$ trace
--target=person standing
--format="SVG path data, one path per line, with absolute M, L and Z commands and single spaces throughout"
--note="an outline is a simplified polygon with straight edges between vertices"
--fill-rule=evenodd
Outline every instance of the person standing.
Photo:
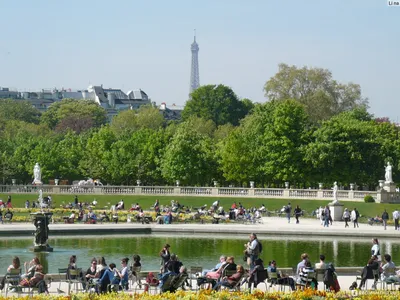
M 345 222 L 345 228 L 350 226 L 348 224 L 348 223 L 350 219 L 350 213 L 346 207 L 345 210 L 343 214 L 343 218 Z
M 250 267 L 250 270 L 253 270 L 255 266 L 255 261 L 259 258 L 260 250 L 260 244 L 255 233 L 251 233 L 250 236 L 250 240 L 246 245 L 245 243 L 246 248 L 246 252 L 248 256 L 248 263 Z
M 299 217 L 301 216 L 302 212 L 301 208 L 299 206 L 298 204 L 294 210 L 294 215 L 296 219 L 296 224 L 299 224 Z
M 398 210 L 397 209 L 393 212 L 393 216 L 394 222 L 395 230 L 398 230 L 399 228 L 399 222 L 400 214 Z
M 379 242 L 377 238 L 373 238 L 372 241 L 373 247 L 372 245 L 371 252 L 371 256 L 375 256 L 379 259 L 376 260 L 379 262 L 381 262 L 380 247 Z
M 290 203 L 289 202 L 285 209 L 287 220 L 288 218 L 288 223 L 290 223 L 291 212 L 292 208 Z
M 389 219 L 389 215 L 386 210 L 385 208 L 384 212 L 383 212 L 381 217 L 383 222 L 384 229 L 385 231 L 387 227 L 387 223 Z
M 324 210 L 324 227 L 329 227 L 330 211 L 328 206 L 326 206 Z
M 351 219 L 353 223 L 355 229 L 356 227 L 356 225 L 358 229 L 359 225 L 358 223 L 359 213 L 355 207 L 351 213 Z
M 161 267 L 160 271 L 162 274 L 165 270 L 165 264 L 170 260 L 171 256 L 170 250 L 170 246 L 169 244 L 165 244 L 163 248 L 160 252 L 159 254 L 161 258 Z

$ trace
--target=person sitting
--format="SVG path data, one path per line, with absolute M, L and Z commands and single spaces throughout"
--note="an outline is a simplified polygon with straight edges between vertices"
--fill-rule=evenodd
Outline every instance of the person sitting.
M 256 288 L 258 284 L 266 280 L 267 278 L 267 273 L 264 269 L 263 261 L 259 258 L 255 260 L 255 264 L 254 268 L 250 271 L 248 281 L 248 287 L 250 291 L 251 289 L 253 284 L 254 284 L 254 288 Z
M 217 271 L 213 272 L 208 272 L 206 275 L 207 278 L 212 279 L 219 279 L 224 271 L 226 270 L 230 270 L 232 271 L 236 270 L 236 265 L 234 262 L 234 257 L 231 256 L 227 258 L 225 264 L 222 264 L 220 268 Z
M 268 273 L 274 273 L 276 274 L 275 278 L 277 278 L 273 281 L 271 281 L 271 284 L 275 284 L 291 286 L 290 287 L 293 292 L 295 289 L 295 280 L 291 277 L 288 276 L 277 270 L 277 264 L 275 260 L 272 260 L 269 264 L 267 269 L 268 271 Z
M 36 269 L 36 266 L 40 264 L 39 258 L 38 257 L 34 257 L 29 263 L 27 262 L 24 263 L 24 265 L 25 273 L 21 275 L 21 279 L 25 278 L 30 279 L 33 277 Z
M 78 277 L 81 279 L 83 288 L 84 290 L 86 287 L 86 283 L 83 279 L 83 275 L 81 271 L 78 275 L 72 275 L 70 271 L 78 269 L 77 266 L 76 261 L 77 263 L 77 259 L 76 255 L 72 255 L 69 260 L 69 263 L 67 269 L 67 279 L 75 279 Z
M 6 212 L 4 215 L 4 219 L 5 219 L 10 222 L 11 222 L 11 221 L 13 217 L 13 215 L 12 210 L 11 212 L 8 208 Z
M 390 283 L 397 282 L 399 281 L 397 276 L 396 275 L 396 268 L 391 258 L 391 255 L 387 254 L 385 254 L 384 257 L 385 264 L 384 265 L 382 261 L 382 267 L 381 279 L 383 282 Z
M 118 210 L 124 210 L 124 203 L 123 199 L 121 199 L 116 208 Z
M 9 273 L 13 270 L 20 270 L 20 261 L 18 256 L 14 256 L 16 257 L 13 257 L 12 263 L 7 269 L 7 273 Z M 0 284 L 0 290 L 3 290 L 5 283 L 6 276 L 3 276 L 2 280 Z
M 262 205 L 258 210 L 262 213 L 267 212 L 267 210 L 264 204 L 262 204 Z
M 227 257 L 223 255 L 221 255 L 219 259 L 219 264 L 218 262 L 214 268 L 209 270 L 205 270 L 202 272 L 202 276 L 204 277 L 206 276 L 208 272 L 214 272 L 218 270 L 222 265 L 226 263 L 226 261 Z
M 226 276 L 213 287 L 213 290 L 219 290 L 221 286 L 227 287 L 230 288 L 234 287 L 242 278 L 244 273 L 244 269 L 242 265 L 239 265 L 238 264 L 236 273 L 230 276 Z
M 44 280 L 43 266 L 39 264 L 35 266 L 35 270 L 33 275 L 31 279 L 26 278 L 22 279 L 20 283 L 18 283 L 22 286 L 31 287 L 36 287 L 38 288 L 38 292 L 39 294 L 44 293 L 49 294 L 46 282 Z
M 315 269 L 322 270 L 328 269 L 327 268 L 327 264 L 325 262 L 325 255 L 321 254 L 320 257 L 320 262 L 315 264 Z
M 159 285 L 159 289 L 162 291 L 164 291 L 163 287 L 165 283 L 170 276 L 174 276 L 178 275 L 178 273 L 170 270 L 162 274 L 160 274 Z
M 127 290 L 128 288 L 128 276 L 129 272 L 128 265 L 129 258 L 123 258 L 121 261 L 121 271 L 120 271 L 117 269 L 115 269 L 117 277 L 118 278 L 119 276 L 120 280 L 119 282 L 118 282 L 123 289 Z M 116 281 L 115 279 L 114 281 Z
M 95 213 L 91 210 L 90 210 L 88 214 L 88 223 L 92 224 L 96 224 L 97 220 L 97 217 Z
M 311 263 L 311 262 L 307 260 L 305 263 L 305 265 L 300 271 L 299 276 L 297 280 L 297 283 L 300 284 L 308 285 L 315 288 L 317 287 L 317 282 L 315 277 L 312 277 L 312 279 L 309 275 L 310 273 L 314 273 L 316 271 L 312 268 Z
M 94 258 L 91 260 L 91 264 L 90 266 L 87 270 L 85 275 L 85 279 L 87 282 L 87 284 L 93 284 L 96 277 L 96 274 L 98 274 L 97 269 L 97 262 L 96 258 Z
M 145 285 L 144 292 L 148 292 L 149 288 L 149 287 L 154 286 L 158 286 L 160 282 L 159 281 L 155 276 L 153 272 L 149 272 L 146 278 L 146 282 L 147 284 Z
M 300 274 L 301 269 L 305 267 L 306 260 L 307 261 L 308 261 L 308 257 L 309 257 L 307 253 L 303 253 L 302 255 L 301 253 L 301 261 L 299 262 L 297 266 L 296 273 L 297 275 Z
M 111 263 L 107 269 L 106 268 L 101 278 L 99 279 L 98 284 L 98 291 L 99 289 L 100 293 L 104 293 L 107 292 L 107 288 L 109 284 L 119 284 L 120 280 L 121 279 L 117 276 L 116 269 L 116 265 L 113 263 Z
M 107 214 L 106 211 L 103 211 L 102 215 L 101 213 L 99 217 L 100 222 L 109 222 L 110 220 L 110 219 Z
M 74 211 L 71 211 L 71 215 L 68 217 L 64 217 L 64 223 L 74 223 L 75 218 L 75 214 Z
M 361 280 L 359 285 L 359 289 L 363 288 L 367 279 L 374 279 L 374 283 L 372 287 L 372 289 L 376 289 L 376 285 L 378 280 L 378 274 L 379 264 L 375 258 L 375 256 L 372 256 L 369 260 L 367 264 L 363 269 L 361 275 Z
M 182 265 L 182 264 L 179 260 L 178 262 L 177 255 L 173 253 L 172 253 L 170 257 L 170 260 L 165 264 L 164 269 L 167 272 L 172 272 L 178 274 L 179 272 L 179 270 Z

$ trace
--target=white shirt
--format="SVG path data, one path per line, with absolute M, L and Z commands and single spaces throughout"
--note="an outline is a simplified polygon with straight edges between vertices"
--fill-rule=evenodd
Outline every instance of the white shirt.
M 351 219 L 352 221 L 356 220 L 357 216 L 356 217 L 356 212 L 354 209 L 351 213 Z
M 393 213 L 393 219 L 399 219 L 400 216 L 399 211 L 395 210 Z
M 218 201 L 216 201 L 211 205 L 216 206 L 218 206 L 219 202 L 218 204 Z

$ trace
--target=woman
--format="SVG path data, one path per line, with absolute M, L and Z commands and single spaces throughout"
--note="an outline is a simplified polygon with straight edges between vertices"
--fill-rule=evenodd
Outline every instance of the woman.
M 221 286 L 224 286 L 232 288 L 233 287 L 242 279 L 244 273 L 244 269 L 242 265 L 238 265 L 237 268 L 237 272 L 234 274 L 230 276 L 227 276 L 225 277 L 213 287 L 213 290 L 219 290 Z
M 377 238 L 373 238 L 375 239 L 372 239 L 372 243 L 373 245 L 371 249 L 371 253 L 372 257 L 374 255 L 378 257 L 378 262 L 381 262 L 380 247 L 379 242 Z
M 16 257 L 13 257 L 12 263 L 7 269 L 7 273 L 9 273 L 13 270 L 20 270 L 20 261 L 18 256 L 14 256 Z M 6 276 L 3 276 L 3 278 L 0 284 L 0 290 L 3 290 L 5 282 Z
M 212 279 L 219 279 L 225 270 L 235 271 L 237 266 L 236 265 L 234 262 L 234 257 L 231 256 L 227 258 L 225 263 L 221 265 L 219 269 L 217 271 L 213 272 L 208 272 L 206 275 L 207 278 Z
M 37 264 L 38 265 L 40 265 L 40 262 L 38 257 L 34 257 L 29 263 L 27 262 L 24 263 L 25 274 L 23 274 L 21 275 L 21 279 L 25 278 L 30 279 L 33 277 L 36 269 Z
M 299 224 L 299 217 L 301 216 L 302 212 L 301 208 L 299 206 L 298 204 L 294 210 L 294 215 L 296 219 L 296 224 Z
M 268 271 L 269 276 L 271 279 L 271 284 L 275 284 L 291 286 L 290 287 L 293 292 L 295 289 L 295 282 L 293 278 L 283 274 L 279 271 L 279 273 L 277 269 L 277 264 L 275 260 L 272 260 L 269 264 L 267 269 Z
M 89 284 L 93 282 L 93 281 L 96 277 L 96 274 L 98 274 L 97 269 L 97 262 L 96 258 L 93 258 L 91 261 L 91 266 L 87 269 L 85 277 L 87 281 Z
M 76 279 L 77 276 L 81 279 L 82 284 L 84 291 L 86 288 L 86 283 L 83 277 L 82 271 L 77 275 L 71 275 L 71 270 L 75 270 L 78 269 L 76 263 L 77 259 L 76 255 L 72 255 L 70 258 L 69 263 L 67 269 L 67 278 L 70 279 Z
M 123 258 L 121 261 L 121 271 L 120 271 L 117 269 L 115 269 L 115 272 L 117 276 L 118 279 L 118 277 L 121 279 L 117 280 L 113 280 L 115 281 L 113 284 L 121 283 L 120 284 L 126 291 L 128 288 L 128 275 L 129 271 L 128 268 L 128 264 L 129 258 Z
M 348 227 L 349 227 L 348 223 L 350 220 L 350 213 L 346 207 L 345 210 L 343 214 L 343 218 L 345 222 L 345 228 Z
M 262 282 L 267 279 L 267 273 L 264 269 L 263 261 L 259 258 L 255 260 L 255 267 L 251 270 L 249 274 L 248 285 L 249 290 L 251 290 L 252 286 L 253 282 L 254 284 L 255 289 L 256 288 L 258 284 Z

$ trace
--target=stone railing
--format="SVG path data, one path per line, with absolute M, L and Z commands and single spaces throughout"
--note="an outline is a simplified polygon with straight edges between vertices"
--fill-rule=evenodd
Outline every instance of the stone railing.
M 79 186 L 60 185 L 58 186 L 52 185 L 34 186 L 30 185 L 0 185 L 0 194 L 37 194 L 40 188 L 44 194 L 73 194 L 114 195 L 156 195 L 179 196 L 199 196 L 222 197 L 259 198 L 309 199 L 324 200 L 333 200 L 333 190 L 314 189 L 270 188 L 247 188 L 225 187 L 207 187 L 153 186 Z M 370 195 L 378 202 L 385 202 L 400 203 L 400 193 L 394 192 L 390 193 L 383 190 L 379 191 L 368 191 L 338 190 L 338 199 L 345 201 L 362 201 L 366 195 Z

